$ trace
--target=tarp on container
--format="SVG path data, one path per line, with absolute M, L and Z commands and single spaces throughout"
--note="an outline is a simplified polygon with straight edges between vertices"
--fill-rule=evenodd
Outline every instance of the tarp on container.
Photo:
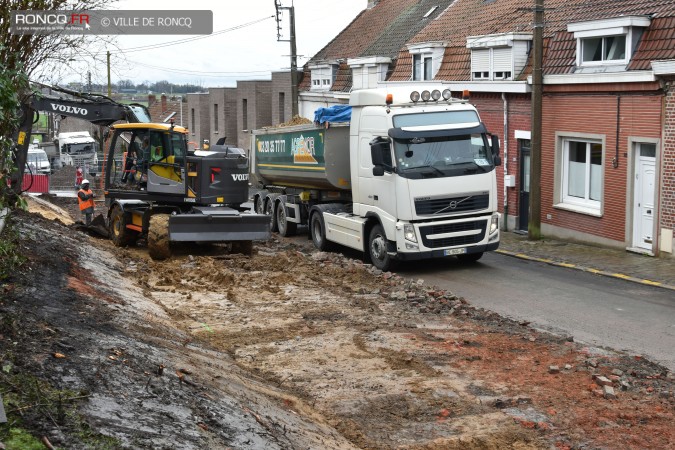
M 351 118 L 351 113 L 352 107 L 348 105 L 334 105 L 334 106 L 323 108 L 319 108 L 315 111 L 314 118 L 314 122 L 322 125 L 326 122 L 349 122 Z

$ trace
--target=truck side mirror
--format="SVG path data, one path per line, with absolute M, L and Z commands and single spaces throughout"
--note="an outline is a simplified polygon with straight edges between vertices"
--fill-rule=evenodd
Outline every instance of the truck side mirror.
M 494 134 L 491 134 L 491 149 L 495 166 L 500 166 L 501 164 L 500 148 L 499 143 L 499 136 Z
M 371 158 L 373 165 L 373 176 L 383 176 L 385 172 L 385 165 L 387 165 L 386 161 L 390 160 L 391 144 L 388 139 L 377 135 L 377 137 L 370 141 L 371 153 Z M 385 155 L 390 157 L 386 159 Z

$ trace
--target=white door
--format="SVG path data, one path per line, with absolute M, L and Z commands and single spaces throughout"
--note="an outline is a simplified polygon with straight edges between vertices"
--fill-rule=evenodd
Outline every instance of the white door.
M 655 210 L 655 183 L 656 179 L 655 162 L 656 145 L 651 143 L 637 143 L 635 151 L 635 177 L 633 227 L 633 247 L 650 251 L 653 251 L 653 234 Z

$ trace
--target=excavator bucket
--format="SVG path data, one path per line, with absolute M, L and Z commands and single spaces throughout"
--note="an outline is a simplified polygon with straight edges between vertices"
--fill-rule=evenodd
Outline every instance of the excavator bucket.
M 77 229 L 87 232 L 90 234 L 95 234 L 107 238 L 109 237 L 109 233 L 107 224 L 105 219 L 103 215 L 99 214 L 93 219 L 91 223 L 88 227 L 81 223 L 77 223 Z

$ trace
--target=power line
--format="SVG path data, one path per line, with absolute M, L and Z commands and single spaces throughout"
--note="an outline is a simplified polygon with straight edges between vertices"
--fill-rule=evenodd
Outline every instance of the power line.
M 133 47 L 125 49 L 121 49 L 114 53 L 128 53 L 137 52 L 156 49 L 168 46 L 179 45 L 185 43 L 208 38 L 243 28 L 274 18 L 274 16 L 268 16 L 263 18 L 250 22 L 232 27 L 228 29 L 220 30 L 209 35 L 198 36 L 157 44 L 152 44 L 144 46 Z

